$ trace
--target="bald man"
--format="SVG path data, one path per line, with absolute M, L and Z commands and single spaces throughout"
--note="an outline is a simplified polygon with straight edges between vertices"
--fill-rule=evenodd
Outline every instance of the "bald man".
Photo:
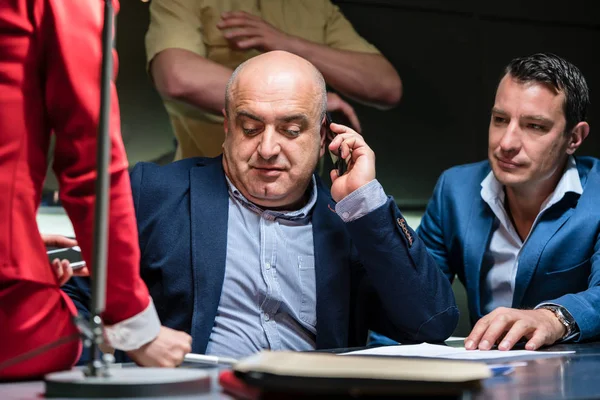
M 402 342 L 441 341 L 450 335 L 459 319 L 451 287 L 421 242 L 375 178 L 375 155 L 360 135 L 344 125 L 331 124 L 330 129 L 337 135 L 328 148 L 348 161 L 349 169 L 342 177 L 333 170 L 331 194 L 313 172 L 325 148 L 326 91 L 323 77 L 311 63 L 290 53 L 274 51 L 253 58 L 238 67 L 227 84 L 223 152 L 221 157 L 187 159 L 161 167 L 148 163 L 139 163 L 132 172 L 132 186 L 138 223 L 142 274 L 150 289 L 162 323 L 193 335 L 193 352 L 238 357 L 262 350 L 307 350 L 365 345 L 368 329 L 380 331 Z

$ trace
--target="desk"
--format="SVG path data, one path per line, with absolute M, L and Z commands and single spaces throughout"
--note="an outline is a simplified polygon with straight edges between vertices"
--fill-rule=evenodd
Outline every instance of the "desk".
M 479 399 L 565 399 L 600 398 L 600 342 L 595 343 L 556 345 L 550 348 L 554 351 L 575 350 L 577 353 L 555 358 L 544 358 L 528 361 L 527 366 L 517 367 L 511 375 L 490 378 L 484 381 L 481 389 L 473 392 L 465 392 L 463 396 L 464 400 Z M 40 381 L 0 384 L 0 397 L 4 400 L 39 400 L 39 394 L 44 392 L 44 384 Z M 190 399 L 202 400 L 206 399 L 223 400 L 232 399 L 227 395 L 222 393 L 218 383 L 218 368 L 208 368 L 212 381 L 212 392 L 199 395 L 174 397 L 169 399 L 186 400 Z
M 481 391 L 474 393 L 466 394 L 465 398 L 474 399 L 579 399 L 600 398 L 600 341 L 595 343 L 555 345 L 551 347 L 551 351 L 560 351 L 575 350 L 577 353 L 555 358 L 544 358 L 528 361 L 527 366 L 514 368 L 516 369 L 511 375 L 495 377 L 485 380 Z

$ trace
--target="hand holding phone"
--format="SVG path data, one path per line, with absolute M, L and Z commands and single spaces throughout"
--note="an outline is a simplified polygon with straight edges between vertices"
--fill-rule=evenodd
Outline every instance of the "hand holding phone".
M 52 248 L 47 250 L 48 259 L 50 264 L 56 259 L 64 260 L 68 260 L 71 268 L 75 270 L 85 267 L 86 263 L 82 260 L 81 255 L 81 249 L 77 246 L 66 248 Z
M 349 127 L 342 124 L 333 123 L 330 128 L 336 135 L 327 147 L 330 153 L 341 155 L 340 164 L 336 162 L 336 168 L 340 168 L 346 167 L 346 170 L 334 170 L 330 171 L 330 176 L 332 181 L 331 190 L 332 197 L 337 203 L 359 188 L 376 179 L 375 160 L 375 154 L 365 141 L 364 137 Z

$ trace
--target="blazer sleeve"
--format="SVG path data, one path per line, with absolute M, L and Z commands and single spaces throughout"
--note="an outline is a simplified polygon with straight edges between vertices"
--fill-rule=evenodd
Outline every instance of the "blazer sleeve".
M 456 273 L 451 269 L 448 251 L 444 241 L 443 220 L 444 222 L 444 188 L 446 177 L 445 172 L 438 180 L 434 189 L 434 192 L 426 208 L 426 210 L 417 229 L 418 236 L 422 240 L 438 266 L 451 283 L 454 279 Z
M 361 260 L 367 276 L 379 299 L 381 306 L 373 310 L 372 321 L 373 329 L 397 341 L 432 342 L 441 342 L 452 334 L 458 322 L 459 313 L 449 280 L 444 276 L 423 242 L 408 225 L 392 198 L 390 196 L 384 205 L 364 216 L 347 224 L 347 228 L 352 238 Z
M 543 302 L 557 304 L 565 307 L 575 320 L 580 330 L 580 334 L 574 341 L 578 342 L 593 339 L 600 338 L 600 237 L 600 231 L 595 238 L 594 252 L 590 260 L 591 265 L 588 289 L 579 293 L 567 294 L 556 299 Z
M 42 25 L 46 58 L 45 85 L 45 102 L 49 123 L 56 136 L 55 161 L 53 167 L 59 180 L 61 201 L 72 223 L 85 260 L 90 266 L 94 219 L 96 168 L 96 151 L 99 119 L 100 97 L 101 41 L 103 6 L 102 1 L 87 1 L 66 0 L 49 2 L 50 6 Z M 139 250 L 137 240 L 137 230 L 132 201 L 127 159 L 121 136 L 119 107 L 115 85 L 111 83 L 110 93 L 111 99 L 110 122 L 109 126 L 111 159 L 109 169 L 109 217 L 106 308 L 103 317 L 106 324 L 115 324 L 144 313 L 152 323 L 144 327 L 147 337 L 158 334 L 160 326 L 146 287 L 139 274 Z M 116 51 L 113 55 L 116 62 Z

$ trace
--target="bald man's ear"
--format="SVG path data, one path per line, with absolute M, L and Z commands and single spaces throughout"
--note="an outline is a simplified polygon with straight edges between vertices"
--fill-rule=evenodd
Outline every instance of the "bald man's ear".
M 574 154 L 575 152 L 581 145 L 588 135 L 590 130 L 589 124 L 585 121 L 581 121 L 575 126 L 569 134 L 569 139 L 566 152 L 570 155 Z
M 228 117 L 225 108 L 223 108 L 222 111 L 222 113 L 224 117 L 224 123 L 223 121 L 224 127 L 224 132 L 226 137 L 228 133 Z
M 326 120 L 325 117 L 321 124 L 320 131 L 320 153 L 319 157 L 321 157 L 325 154 L 326 148 L 326 142 L 328 134 L 328 129 L 326 126 Z

